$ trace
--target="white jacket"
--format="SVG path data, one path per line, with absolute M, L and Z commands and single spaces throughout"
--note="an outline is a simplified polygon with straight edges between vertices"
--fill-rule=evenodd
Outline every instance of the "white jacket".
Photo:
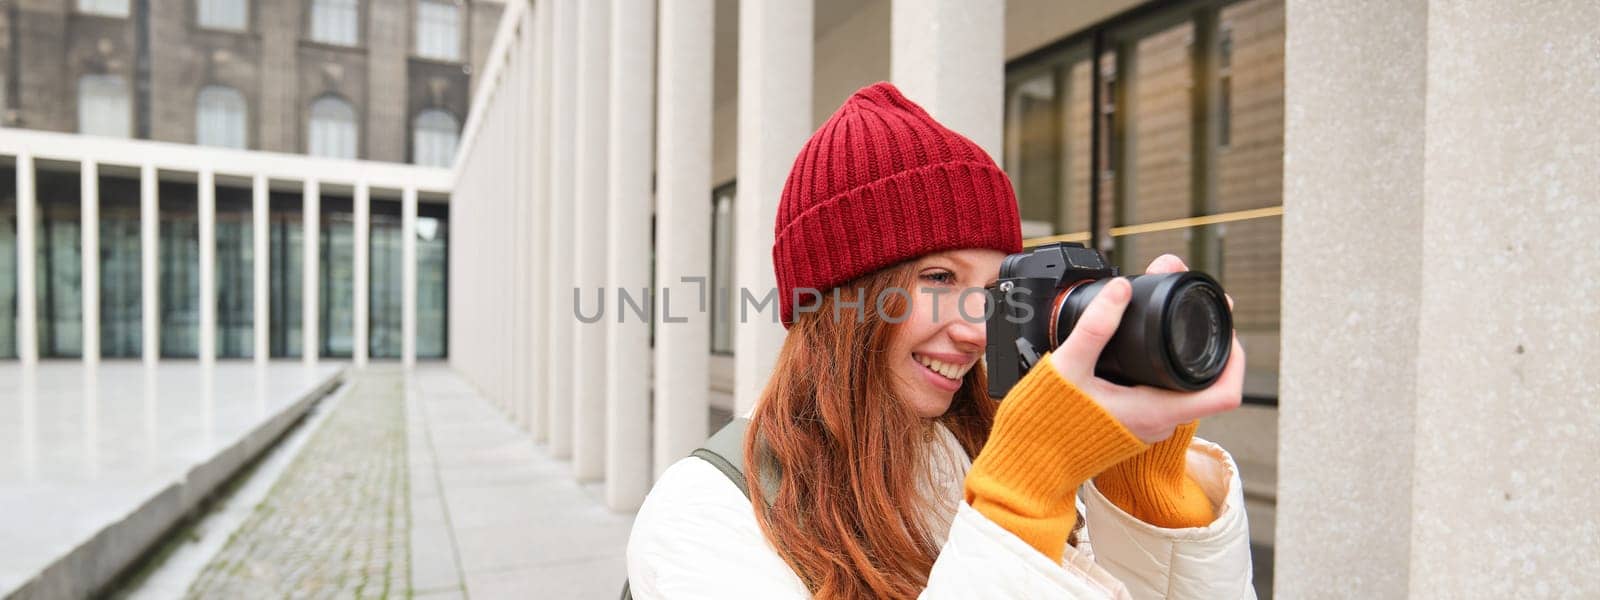
M 963 502 L 963 477 L 971 465 L 951 433 L 935 441 L 924 490 L 948 502 L 943 514 L 927 517 L 948 523 L 948 532 L 922 598 L 1131 598 L 1214 599 L 1254 598 L 1249 539 L 1237 466 L 1227 452 L 1215 444 L 1196 438 L 1188 453 L 1188 469 L 1217 508 L 1215 521 L 1203 528 L 1165 529 L 1141 522 L 1115 506 L 1088 482 L 1078 492 L 1087 528 L 1078 547 L 1067 546 L 1059 565 Z M 808 589 L 762 534 L 748 498 L 714 466 L 698 458 L 685 458 L 672 465 L 655 485 L 636 516 L 626 553 L 632 597 L 640 600 L 810 598 Z

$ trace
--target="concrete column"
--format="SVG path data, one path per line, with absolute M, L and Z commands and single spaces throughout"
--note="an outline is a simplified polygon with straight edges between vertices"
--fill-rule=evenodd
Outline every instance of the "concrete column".
M 258 365 L 264 365 L 269 357 L 270 318 L 269 313 L 270 233 L 268 225 L 269 207 L 269 193 L 268 180 L 265 175 L 257 174 L 253 177 L 252 186 L 253 197 L 252 226 L 253 254 L 252 258 L 253 276 L 253 358 Z
M 607 185 L 606 176 L 608 129 L 610 0 L 580 2 L 578 12 L 577 43 L 576 115 L 574 221 L 575 234 L 568 252 L 573 259 L 573 286 L 589 300 L 589 316 L 594 316 L 597 302 L 601 311 L 614 296 L 606 270 Z M 574 441 L 573 460 L 575 475 L 579 480 L 597 480 L 603 475 L 605 443 L 606 345 L 604 319 L 593 324 L 575 320 L 570 344 L 573 360 Z
M 302 359 L 305 364 L 314 366 L 318 361 L 319 348 L 318 323 L 318 282 L 320 215 L 320 186 L 317 180 L 306 180 L 303 185 L 303 201 L 302 292 Z
M 530 342 L 531 362 L 526 366 L 531 378 L 529 385 L 528 427 L 536 442 L 548 439 L 548 398 L 545 388 L 550 358 L 548 334 L 551 324 L 548 307 L 548 261 L 544 258 L 551 229 L 549 221 L 550 197 L 548 183 L 549 164 L 551 52 L 551 7 L 549 2 L 537 2 L 533 9 L 533 38 L 535 69 L 530 126 L 526 128 L 532 144 L 529 168 L 530 211 L 528 225 L 531 244 L 527 247 L 528 269 L 533 283 L 526 310 L 532 321 Z
M 779 315 L 775 276 L 771 262 L 774 223 L 781 190 L 795 157 L 812 130 L 813 40 L 813 0 L 751 2 L 741 5 L 739 43 L 738 184 L 735 280 L 740 290 L 736 293 L 735 370 L 735 414 L 746 415 L 754 408 L 786 336 Z M 755 307 L 770 295 L 770 302 L 758 312 Z M 749 307 L 745 317 L 738 317 L 744 305 Z
M 16 173 L 17 231 L 17 322 L 16 329 L 18 358 L 25 365 L 36 363 L 38 359 L 36 265 L 36 212 L 37 208 L 34 163 L 32 154 L 20 153 L 15 158 Z
M 353 309 L 352 357 L 356 366 L 365 366 L 368 358 L 368 335 L 369 285 L 370 186 L 366 181 L 356 183 L 354 198 L 354 209 L 355 215 L 353 245 L 354 311 Z
M 603 320 L 606 337 L 606 364 L 620 369 L 622 365 L 638 365 L 651 352 L 649 336 L 651 267 L 647 258 L 651 252 L 654 81 L 656 0 L 614 0 L 610 23 L 610 83 L 607 179 L 606 269 L 612 290 L 618 294 L 614 314 Z M 650 427 L 650 380 L 642 376 L 614 376 L 605 378 L 605 457 L 606 499 L 608 507 L 617 511 L 637 510 L 651 484 Z M 624 295 L 631 296 L 636 304 L 624 302 Z
M 512 193 L 505 199 L 510 203 L 507 224 L 511 234 L 508 240 L 508 253 L 512 291 L 508 313 L 512 326 L 510 335 L 512 367 L 508 372 L 512 379 L 509 409 L 518 425 L 523 428 L 528 427 L 529 387 L 532 383 L 528 369 L 529 363 L 528 350 L 531 343 L 530 323 L 532 316 L 526 312 L 527 297 L 531 293 L 527 270 L 532 243 L 527 230 L 527 215 L 531 212 L 530 187 L 527 171 L 531 137 L 527 135 L 527 127 L 530 122 L 531 102 L 529 91 L 532 63 L 528 55 L 531 37 L 529 11 L 523 11 L 514 43 L 508 53 L 507 68 L 510 87 L 506 101 L 512 109 L 507 111 L 508 121 L 505 132 L 510 147 L 508 155 L 511 165 L 505 172 L 510 180 Z
M 693 451 L 707 438 L 710 333 L 709 306 L 700 301 L 709 285 L 711 222 L 707 201 L 711 196 L 711 159 L 714 4 L 712 0 L 675 0 L 660 4 L 659 74 L 657 92 L 659 121 L 656 158 L 657 190 L 656 281 L 663 294 L 657 301 L 654 365 L 655 385 L 653 475 L 658 476 L 669 465 Z M 701 283 L 685 282 L 684 278 L 700 278 Z
M 158 173 L 153 164 L 146 163 L 140 169 L 141 231 L 141 276 L 143 361 L 148 366 L 154 366 L 159 359 L 160 337 L 159 262 L 159 240 Z
M 99 308 L 99 276 L 98 209 L 99 201 L 97 164 L 92 160 L 83 160 L 80 166 L 80 247 L 82 359 L 86 365 L 95 365 L 100 361 Z
M 215 205 L 215 190 L 214 173 L 210 167 L 202 167 L 198 174 L 199 286 L 199 343 L 198 348 L 200 363 L 208 365 L 215 361 L 216 349 Z
M 548 239 L 547 251 L 549 275 L 548 298 L 551 329 L 547 339 L 548 373 L 547 382 L 549 451 L 556 458 L 570 457 L 573 451 L 573 388 L 572 329 L 576 322 L 572 310 L 573 269 L 574 165 L 573 149 L 576 136 L 576 125 L 571 116 L 577 108 L 576 89 L 577 62 L 576 43 L 577 3 L 573 0 L 551 0 L 552 28 L 551 136 L 549 156 L 549 192 L 551 234 Z
M 1429 598 L 1543 596 L 1598 589 L 1594 481 L 1600 481 L 1600 412 L 1600 307 L 1590 300 L 1599 296 L 1600 180 L 1594 174 L 1600 126 L 1593 23 L 1600 21 L 1600 5 L 1574 0 L 1531 6 L 1485 0 L 1419 3 L 1287 1 L 1285 132 L 1280 446 L 1276 541 L 1276 593 L 1283 597 L 1402 597 Z
M 415 365 L 416 355 L 417 319 L 417 190 L 413 187 L 407 187 L 402 192 L 402 361 L 404 366 L 409 369 Z
M 950 128 L 972 139 L 996 160 L 1000 160 L 1003 135 L 1005 0 L 893 0 L 891 11 L 891 79 L 907 97 L 925 107 L 931 115 Z

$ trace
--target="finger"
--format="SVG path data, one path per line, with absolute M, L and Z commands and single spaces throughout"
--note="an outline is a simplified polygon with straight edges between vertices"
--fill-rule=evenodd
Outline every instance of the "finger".
M 1145 274 L 1159 274 L 1183 272 L 1188 270 L 1186 264 L 1178 257 L 1169 253 L 1160 256 L 1153 260 L 1147 268 Z
M 1131 296 L 1131 284 L 1124 278 L 1119 277 L 1108 281 L 1091 301 L 1067 338 L 1055 352 L 1056 366 L 1061 373 L 1076 382 L 1086 375 L 1092 374 L 1095 364 L 1108 341 L 1116 331 Z

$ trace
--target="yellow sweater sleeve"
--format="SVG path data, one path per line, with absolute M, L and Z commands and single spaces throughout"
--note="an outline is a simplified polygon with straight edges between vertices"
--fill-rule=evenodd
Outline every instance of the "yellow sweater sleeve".
M 1058 563 L 1076 522 L 1075 489 L 1098 473 L 1143 451 L 1147 447 L 1100 406 L 1051 367 L 1048 355 L 1013 388 L 1001 403 L 989 439 L 965 479 L 965 498 L 969 505 Z
M 1186 454 L 1197 427 L 1197 422 L 1190 422 L 1176 428 L 1172 436 L 1151 446 L 1146 450 L 1111 467 L 1095 478 L 1096 488 L 1108 499 L 1131 515 L 1147 523 L 1164 528 L 1200 527 L 1209 524 L 1215 519 L 1214 507 L 1201 488 L 1188 474 Z

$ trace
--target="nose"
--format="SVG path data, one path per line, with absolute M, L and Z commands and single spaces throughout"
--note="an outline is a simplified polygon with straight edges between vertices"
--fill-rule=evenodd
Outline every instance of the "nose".
M 988 296 L 981 287 L 974 291 L 968 291 L 959 296 L 960 308 L 957 316 L 947 328 L 948 333 L 960 352 L 980 352 L 985 348 L 986 342 L 987 325 L 984 319 Z

